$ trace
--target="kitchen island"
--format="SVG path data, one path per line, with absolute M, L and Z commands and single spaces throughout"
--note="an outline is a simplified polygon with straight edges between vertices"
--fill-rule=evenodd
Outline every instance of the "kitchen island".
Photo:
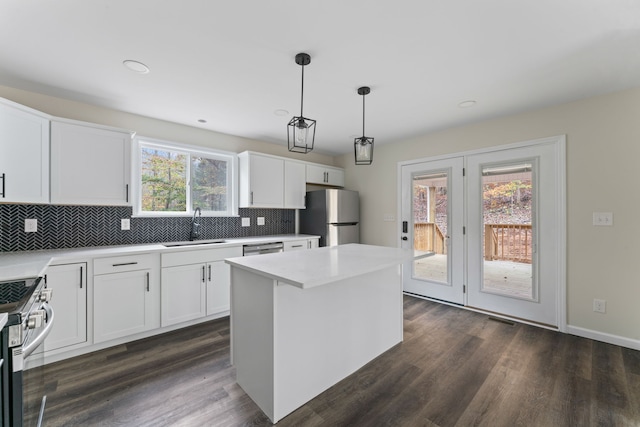
M 414 258 L 413 251 L 394 248 L 354 244 L 250 257 L 226 259 L 231 266 L 231 358 L 237 374 L 237 382 L 274 423 L 403 340 L 402 263 Z

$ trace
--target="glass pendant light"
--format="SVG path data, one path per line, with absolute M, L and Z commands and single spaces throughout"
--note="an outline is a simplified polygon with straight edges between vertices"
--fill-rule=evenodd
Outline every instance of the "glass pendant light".
M 370 94 L 370 88 L 365 86 L 358 88 L 357 93 L 362 96 L 363 102 L 363 129 L 362 136 L 354 139 L 354 143 L 355 165 L 368 165 L 372 164 L 373 158 L 374 138 L 365 136 L 365 95 Z
M 302 80 L 301 103 L 301 111 L 300 116 L 294 116 L 287 125 L 288 141 L 288 150 L 292 152 L 305 153 L 310 152 L 313 148 L 315 136 L 315 129 L 316 121 L 312 119 L 303 117 L 304 76 L 304 66 L 308 65 L 311 60 L 309 55 L 305 53 L 298 53 L 295 58 L 295 62 L 302 67 Z

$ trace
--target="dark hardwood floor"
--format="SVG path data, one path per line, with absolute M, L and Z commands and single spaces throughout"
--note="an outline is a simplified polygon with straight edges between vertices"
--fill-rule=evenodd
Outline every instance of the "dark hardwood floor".
M 405 333 L 403 342 L 280 421 L 277 426 L 598 426 L 640 426 L 640 352 L 521 324 L 510 325 L 490 319 L 485 315 L 405 296 L 404 303 Z M 46 426 L 263 426 L 272 424 L 234 382 L 235 372 L 229 361 L 229 322 L 226 318 L 71 359 L 44 367 L 48 397 Z

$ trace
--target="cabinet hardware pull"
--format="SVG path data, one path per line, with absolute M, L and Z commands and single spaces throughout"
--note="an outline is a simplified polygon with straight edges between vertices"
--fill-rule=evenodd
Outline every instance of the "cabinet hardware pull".
M 113 267 L 125 266 L 130 265 L 135 265 L 139 263 L 137 262 L 128 262 L 126 263 L 122 263 L 112 264 Z
M 252 190 L 250 193 L 250 204 L 253 205 L 254 198 L 254 194 Z
M 127 184 L 124 186 L 126 187 L 125 192 L 126 199 L 126 203 L 129 203 L 129 185 Z
M 80 266 L 80 289 L 84 288 L 83 287 L 83 266 Z
M 5 187 L 6 177 L 5 173 L 2 173 L 1 177 L 2 179 L 2 191 L 0 195 L 3 197 L 1 198 L 5 198 Z
M 299 245 L 292 245 L 292 248 L 302 247 L 304 245 L 301 244 Z
M 211 265 L 208 265 L 208 281 L 211 282 Z
M 47 274 L 45 274 L 44 277 L 44 288 L 47 288 Z
M 204 284 L 205 280 L 205 267 L 203 264 L 202 269 L 202 281 Z
M 150 274 L 148 271 L 146 274 L 146 288 L 147 292 L 150 292 Z

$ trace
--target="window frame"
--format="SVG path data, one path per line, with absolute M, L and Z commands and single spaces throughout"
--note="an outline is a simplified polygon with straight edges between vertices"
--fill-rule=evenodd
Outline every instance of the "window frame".
M 131 157 L 132 161 L 132 185 L 133 217 L 188 217 L 193 216 L 194 210 L 191 205 L 192 200 L 191 169 L 192 157 L 197 156 L 227 162 L 227 210 L 221 211 L 201 210 L 202 216 L 219 217 L 238 217 L 238 162 L 237 153 L 230 152 L 204 147 L 163 140 L 136 135 L 133 140 Z M 186 210 L 178 212 L 174 211 L 142 211 L 142 177 L 141 152 L 142 148 L 150 148 L 169 151 L 187 156 L 186 173 Z

